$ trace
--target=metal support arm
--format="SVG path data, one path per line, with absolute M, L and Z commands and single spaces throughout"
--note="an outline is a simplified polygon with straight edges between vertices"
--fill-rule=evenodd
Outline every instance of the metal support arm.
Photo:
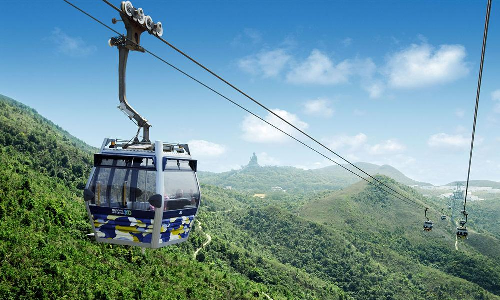
M 124 112 L 130 119 L 135 121 L 139 127 L 138 134 L 141 127 L 143 130 L 143 138 L 141 142 L 146 143 L 150 143 L 149 136 L 149 129 L 152 125 L 135 110 L 130 106 L 126 98 L 126 85 L 125 81 L 126 75 L 126 68 L 129 51 L 145 52 L 144 48 L 140 46 L 140 37 L 143 32 L 147 31 L 151 34 L 161 36 L 163 32 L 161 22 L 154 24 L 150 16 L 145 16 L 142 8 L 134 8 L 129 1 L 122 1 L 120 9 L 116 7 L 106 0 L 102 0 L 106 3 L 118 11 L 125 27 L 127 32 L 126 36 L 122 35 L 116 37 L 112 37 L 109 41 L 109 46 L 117 46 L 119 53 L 119 95 L 120 105 L 117 107 Z M 114 17 L 112 21 L 114 25 L 118 22 Z M 136 135 L 134 143 L 139 143 Z
M 119 52 L 119 95 L 120 105 L 117 107 L 121 110 L 131 119 L 135 120 L 138 126 L 143 129 L 143 138 L 142 142 L 150 142 L 149 137 L 149 129 L 151 126 L 147 120 L 143 117 L 133 108 L 129 104 L 126 97 L 126 81 L 125 83 L 126 75 L 126 68 L 129 49 L 123 46 L 118 46 Z

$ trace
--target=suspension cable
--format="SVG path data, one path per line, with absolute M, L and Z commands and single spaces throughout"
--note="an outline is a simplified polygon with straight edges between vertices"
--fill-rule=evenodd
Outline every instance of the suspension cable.
M 471 142 L 468 167 L 466 186 L 464 202 L 463 209 L 463 213 L 466 219 L 465 221 L 467 222 L 467 216 L 466 207 L 468 190 L 469 184 L 471 165 L 473 150 L 474 141 L 476 126 L 478 108 L 480 93 L 482 79 L 482 75 L 483 69 L 487 38 L 490 14 L 492 1 L 488 0 L 486 12 L 485 23 L 483 37 L 481 56 L 477 88 L 475 106 L 473 122 Z
M 156 58 L 182 74 L 208 89 L 246 112 L 250 114 L 274 128 L 299 143 L 339 166 L 345 170 L 374 186 L 408 204 L 416 206 L 420 208 L 425 207 L 424 205 L 415 201 L 395 190 L 358 167 L 351 163 L 322 144 L 317 142 L 325 148 L 340 157 L 354 167 L 370 177 L 373 180 L 371 181 L 358 174 L 312 147 L 273 124 L 247 109 L 211 87 L 199 80 L 147 49 L 143 48 L 145 52 Z M 128 41 L 138 46 L 138 44 L 128 38 L 124 35 L 99 20 L 67 0 L 62 0 L 113 32 L 119 35 Z M 295 128 L 296 128 L 287 121 L 277 115 L 271 110 L 259 103 L 264 108 Z M 103 1 L 113 6 L 108 1 L 104 0 Z M 315 141 L 315 138 L 309 137 Z M 118 8 L 114 7 L 119 11 Z
M 256 104 L 285 123 L 290 126 L 297 131 L 336 156 L 348 164 L 360 171 L 373 180 L 391 190 L 399 194 L 399 193 L 383 182 L 379 180 L 354 164 L 319 141 L 307 133 L 279 115 L 275 112 L 270 109 L 263 104 L 252 97 L 216 73 L 181 50 L 166 40 L 158 36 L 154 35 L 154 36 L 167 45 L 197 65 L 218 79 L 236 91 Z M 101 0 L 110 6 L 117 11 L 122 12 L 119 8 L 115 6 L 107 0 Z M 407 197 L 402 195 L 400 196 Z

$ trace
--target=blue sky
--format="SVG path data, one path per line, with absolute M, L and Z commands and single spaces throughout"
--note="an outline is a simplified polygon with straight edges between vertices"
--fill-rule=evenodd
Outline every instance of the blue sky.
M 163 24 L 165 38 L 342 155 L 352 160 L 392 165 L 413 179 L 439 184 L 466 179 L 467 167 L 486 1 L 143 1 L 137 0 L 132 3 Z M 1 1 L 14 13 L 4 15 L 0 32 L 3 41 L 0 46 L 0 93 L 27 104 L 77 137 L 94 146 L 99 146 L 104 137 L 132 138 L 136 127 L 118 109 L 117 50 L 106 45 L 113 33 L 61 1 Z M 146 54 L 130 53 L 127 80 L 129 102 L 152 123 L 151 138 L 167 141 L 189 142 L 202 170 L 219 171 L 234 169 L 247 163 L 252 152 L 256 152 L 261 164 L 316 168 L 329 165 L 322 157 L 266 127 L 226 101 Z M 494 2 L 491 18 L 471 175 L 472 179 L 500 180 L 500 74 L 499 41 L 500 16 Z M 286 130 L 284 126 L 261 109 L 146 33 L 141 37 L 143 46 Z M 123 24 L 112 25 L 110 19 L 118 15 L 101 1 L 75 0 L 76 4 L 123 33 Z

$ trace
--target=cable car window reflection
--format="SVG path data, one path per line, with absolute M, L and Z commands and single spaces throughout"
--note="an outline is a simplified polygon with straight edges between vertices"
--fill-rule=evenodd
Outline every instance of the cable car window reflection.
M 156 191 L 156 171 L 149 169 L 152 164 L 152 160 L 147 158 L 128 158 L 126 159 L 102 159 L 99 163 L 100 167 L 96 167 L 91 183 L 90 189 L 96 194 L 92 204 L 98 206 L 126 208 L 140 210 L 151 210 L 148 200 Z
M 167 165 L 164 174 L 164 193 L 165 197 L 164 210 L 172 210 L 190 208 L 196 208 L 199 204 L 200 194 L 195 174 L 189 165 L 189 161 L 167 160 Z M 175 164 L 175 168 L 170 167 Z
M 167 159 L 165 167 L 165 170 L 192 170 L 191 165 L 190 167 L 189 161 L 184 160 L 168 159 Z

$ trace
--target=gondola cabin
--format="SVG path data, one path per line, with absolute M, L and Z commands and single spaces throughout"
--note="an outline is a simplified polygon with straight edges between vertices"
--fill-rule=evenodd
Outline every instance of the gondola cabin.
M 433 227 L 433 222 L 428 220 L 424 222 L 423 229 L 425 231 L 431 231 Z
M 441 215 L 441 220 L 446 220 L 447 218 L 447 216 L 445 215 Z
M 468 235 L 468 231 L 466 227 L 464 226 L 459 226 L 461 227 L 457 227 L 456 233 L 457 237 L 462 239 L 466 239 Z
M 186 241 L 193 224 L 200 202 L 200 190 L 196 173 L 197 167 L 197 161 L 192 159 L 187 144 L 167 144 L 163 142 L 130 144 L 125 141 L 110 139 L 105 139 L 99 152 L 94 155 L 94 164 L 84 192 L 84 197 L 89 218 L 95 233 L 96 242 L 136 246 L 147 248 L 157 248 Z
M 458 238 L 465 239 L 468 237 L 468 231 L 466 227 L 466 222 L 465 220 L 461 220 L 460 219 L 459 224 L 461 226 L 457 227 L 456 234 Z

